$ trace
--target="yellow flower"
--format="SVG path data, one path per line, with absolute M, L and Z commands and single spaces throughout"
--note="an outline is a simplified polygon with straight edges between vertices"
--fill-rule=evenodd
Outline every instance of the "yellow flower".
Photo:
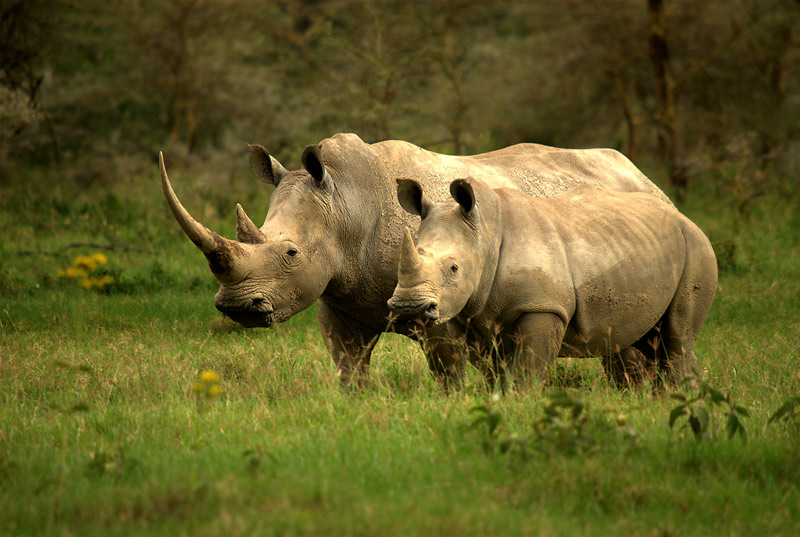
M 217 373 L 211 370 L 206 370 L 201 373 L 200 378 L 202 382 L 209 383 L 214 383 L 219 382 L 220 377 Z
M 83 278 L 87 276 L 87 271 L 80 268 L 73 267 L 69 267 L 65 272 L 66 277 L 71 278 Z
M 91 257 L 87 256 L 79 256 L 74 259 L 74 266 L 79 269 L 82 269 L 88 272 L 94 270 L 97 266 L 96 260 Z
M 221 387 L 217 384 L 215 384 L 208 388 L 206 392 L 206 397 L 211 398 L 215 397 L 221 393 Z
M 97 252 L 93 254 L 89 257 L 98 265 L 102 265 L 107 264 L 108 261 L 106 256 L 102 253 L 101 252 Z
M 86 289 L 90 289 L 93 287 L 94 283 L 94 279 L 92 278 L 83 278 L 80 283 L 82 287 Z
M 202 391 L 203 391 L 203 385 L 198 382 L 194 382 L 192 387 L 193 391 L 197 392 L 198 393 Z

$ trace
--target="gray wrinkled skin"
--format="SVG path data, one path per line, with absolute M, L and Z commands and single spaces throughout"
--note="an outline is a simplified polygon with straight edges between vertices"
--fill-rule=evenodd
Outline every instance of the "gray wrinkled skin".
M 652 196 L 640 193 L 615 193 L 586 185 L 552 198 L 536 199 L 506 188 L 493 189 L 475 178 L 453 181 L 450 200 L 437 204 L 428 199 L 423 186 L 411 180 L 398 180 L 398 198 L 404 209 L 423 216 L 416 247 L 410 234 L 405 235 L 398 272 L 398 284 L 388 304 L 400 317 L 421 319 L 432 325 L 448 324 L 473 363 L 483 368 L 490 383 L 509 372 L 523 383 L 532 372 L 543 382 L 556 356 L 605 357 L 607 371 L 614 381 L 639 381 L 642 368 L 657 367 L 666 382 L 676 384 L 696 361 L 692 348 L 712 302 L 717 283 L 717 264 L 711 245 L 700 229 L 675 209 Z M 628 375 L 613 372 L 614 363 L 629 368 Z
M 650 192 L 669 205 L 667 197 L 618 152 L 606 149 L 566 150 L 531 144 L 521 144 L 484 154 L 472 156 L 447 156 L 434 153 L 400 140 L 368 144 L 353 134 L 338 134 L 303 152 L 303 169 L 289 172 L 261 146 L 250 146 L 250 167 L 258 178 L 275 187 L 264 224 L 259 229 L 238 206 L 237 241 L 225 239 L 196 222 L 176 198 L 162 165 L 162 186 L 170 208 L 187 235 L 207 256 L 211 270 L 221 283 L 215 299 L 216 307 L 244 326 L 266 326 L 285 321 L 318 300 L 318 318 L 323 337 L 345 383 L 355 374 L 366 380 L 371 351 L 381 333 L 390 330 L 415 337 L 415 323 L 389 323 L 387 302 L 397 282 L 397 267 L 403 232 L 418 225 L 419 219 L 402 210 L 396 200 L 396 177 L 416 177 L 434 202 L 445 200 L 450 181 L 468 175 L 533 196 L 551 196 L 586 183 L 614 190 Z M 442 380 L 449 378 L 448 371 L 458 369 L 458 357 L 448 340 L 446 326 L 426 328 L 426 353 L 432 371 Z

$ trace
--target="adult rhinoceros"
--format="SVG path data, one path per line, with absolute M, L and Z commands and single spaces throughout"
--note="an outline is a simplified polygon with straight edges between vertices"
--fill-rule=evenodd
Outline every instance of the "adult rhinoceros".
M 398 314 L 438 323 L 447 322 L 451 332 L 462 338 L 473 362 L 486 371 L 490 383 L 510 369 L 518 380 L 534 372 L 540 380 L 545 379 L 555 356 L 604 357 L 607 373 L 616 381 L 621 375 L 608 364 L 621 359 L 636 382 L 651 364 L 663 374 L 656 379 L 675 384 L 695 362 L 693 346 L 716 292 L 717 266 L 711 244 L 700 229 L 674 208 L 646 194 L 613 192 L 586 185 L 547 199 L 536 199 L 506 188 L 493 189 L 477 179 L 458 179 L 451 184 L 452 200 L 436 204 L 428 200 L 423 188 L 413 180 L 398 179 L 398 201 L 408 212 L 423 217 L 416 246 L 408 231 L 404 237 L 396 290 L 387 304 Z
M 397 203 L 395 177 L 416 177 L 434 202 L 446 199 L 450 181 L 467 175 L 538 197 L 551 196 L 586 182 L 612 190 L 649 192 L 669 204 L 667 197 L 620 153 L 609 149 L 565 150 L 533 144 L 521 144 L 475 156 L 444 156 L 399 140 L 367 144 L 354 134 L 338 134 L 304 150 L 302 157 L 303 169 L 289 172 L 260 145 L 249 145 L 251 171 L 261 180 L 275 186 L 264 225 L 258 228 L 237 204 L 237 241 L 225 239 L 196 221 L 182 206 L 172 189 L 161 157 L 162 188 L 174 216 L 190 239 L 202 250 L 220 284 L 214 306 L 245 327 L 266 326 L 285 321 L 317 301 L 318 318 L 323 338 L 345 383 L 356 373 L 362 381 L 367 377 L 371 352 L 381 333 L 390 330 L 413 336 L 416 328 L 409 323 L 389 326 L 387 301 L 395 288 L 400 247 L 404 232 L 418 222 Z M 444 326 L 427 330 L 424 346 L 431 370 L 443 382 L 461 368 Z

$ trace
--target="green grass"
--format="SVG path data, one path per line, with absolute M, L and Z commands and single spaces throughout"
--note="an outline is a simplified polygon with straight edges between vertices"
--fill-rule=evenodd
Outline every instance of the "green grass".
M 787 398 L 800 394 L 800 215 L 798 199 L 761 198 L 746 220 L 730 205 L 700 191 L 683 208 L 720 247 L 731 245 L 715 303 L 697 346 L 700 371 L 711 384 L 750 409 L 746 442 L 725 437 L 723 411 L 712 412 L 714 437 L 697 441 L 691 434 L 669 429 L 668 418 L 677 401 L 640 391 L 622 394 L 608 386 L 596 361 L 563 361 L 553 382 L 587 405 L 579 443 L 563 429 L 545 428 L 534 434 L 548 401 L 546 394 L 512 394 L 493 403 L 473 371 L 462 391 L 446 396 L 430 380 L 422 355 L 413 343 L 398 336 L 384 336 L 374 354 L 370 388 L 360 393 L 342 391 L 317 329 L 314 307 L 274 329 L 238 330 L 222 322 L 211 301 L 217 287 L 202 258 L 172 221 L 153 176 L 103 192 L 71 196 L 69 189 L 5 188 L 0 193 L 0 491 L 0 535 L 655 535 L 798 535 L 800 527 L 800 423 L 796 420 L 767 425 L 768 418 Z M 74 243 L 108 244 L 106 269 L 118 282 L 102 292 L 84 290 L 74 281 L 55 277 L 77 255 L 97 251 Z M 174 181 L 188 207 L 213 227 L 232 237 L 234 200 L 206 200 L 183 181 Z M 493 448 L 487 448 L 487 430 L 467 427 L 477 416 L 471 409 L 488 403 L 500 419 Z M 206 368 L 221 374 L 222 395 L 212 399 L 198 398 L 191 386 Z M 511 438 L 523 439 L 505 454 L 497 445 Z M 245 204 L 257 219 L 257 204 Z M 251 201 L 264 195 L 253 189 Z

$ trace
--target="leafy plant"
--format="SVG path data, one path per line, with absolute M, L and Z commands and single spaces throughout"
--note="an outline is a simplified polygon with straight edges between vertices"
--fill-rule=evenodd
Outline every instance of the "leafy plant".
M 107 451 L 101 448 L 89 453 L 89 460 L 86 464 L 85 469 L 86 476 L 97 477 L 108 475 L 112 475 L 118 477 L 124 476 L 137 468 L 140 464 L 138 460 L 134 458 L 127 457 L 122 446 L 118 446 L 117 450 L 112 452 Z
M 495 393 L 486 404 L 475 406 L 469 411 L 476 416 L 467 426 L 468 430 L 482 431 L 481 446 L 487 454 L 514 452 L 524 457 L 528 457 L 531 445 L 542 451 L 551 454 L 572 455 L 589 451 L 596 446 L 602 438 L 615 429 L 614 423 L 604 417 L 611 411 L 589 412 L 589 406 L 583 399 L 571 395 L 568 391 L 560 389 L 552 391 L 548 394 L 548 402 L 543 409 L 543 416 L 534 423 L 532 433 L 525 435 L 504 432 L 504 417 L 496 406 L 500 395 Z M 638 442 L 639 436 L 628 422 L 627 416 L 619 413 L 616 417 L 616 429 L 632 446 Z
M 640 436 L 632 426 L 626 414 L 617 412 L 612 408 L 608 408 L 590 411 L 590 406 L 586 401 L 569 393 L 565 390 L 554 390 L 548 394 L 548 404 L 543 408 L 544 416 L 535 423 L 533 437 L 537 442 L 541 449 L 546 449 L 553 453 L 571 455 L 590 452 L 606 441 L 612 441 L 614 445 L 629 450 L 639 445 Z M 624 446 L 620 446 L 616 441 L 621 439 Z M 613 414 L 613 419 L 608 418 Z
M 544 416 L 536 422 L 534 430 L 537 440 L 549 443 L 563 452 L 572 454 L 584 450 L 594 443 L 586 434 L 586 426 L 589 416 L 587 404 L 581 399 L 572 396 L 565 390 L 554 390 L 548 394 L 549 403 L 544 409 Z
M 277 459 L 273 453 L 258 446 L 257 447 L 244 450 L 242 454 L 242 457 L 249 472 L 253 475 L 258 475 L 263 469 L 265 461 L 273 464 L 277 462 Z
M 797 421 L 800 417 L 800 396 L 793 396 L 786 400 L 770 417 L 767 423 L 768 424 L 776 423 L 780 421 Z
M 481 443 L 482 449 L 487 453 L 494 453 L 500 441 L 501 426 L 504 418 L 496 406 L 500 399 L 499 393 L 494 393 L 487 403 L 476 406 L 470 409 L 470 414 L 476 415 L 466 426 L 466 430 L 477 430 L 482 432 Z
M 704 438 L 712 438 L 715 432 L 714 409 L 725 406 L 727 410 L 725 416 L 725 427 L 728 438 L 732 438 L 738 433 L 743 440 L 746 440 L 746 431 L 741 419 L 749 416 L 749 410 L 743 406 L 735 404 L 730 394 L 725 394 L 710 385 L 707 381 L 698 379 L 699 376 L 696 371 L 691 375 L 687 376 L 682 382 L 683 386 L 696 385 L 696 391 L 692 394 L 688 395 L 676 393 L 669 396 L 680 403 L 670 411 L 669 426 L 672 430 L 680 420 L 685 419 L 679 430 L 690 430 L 698 442 Z

